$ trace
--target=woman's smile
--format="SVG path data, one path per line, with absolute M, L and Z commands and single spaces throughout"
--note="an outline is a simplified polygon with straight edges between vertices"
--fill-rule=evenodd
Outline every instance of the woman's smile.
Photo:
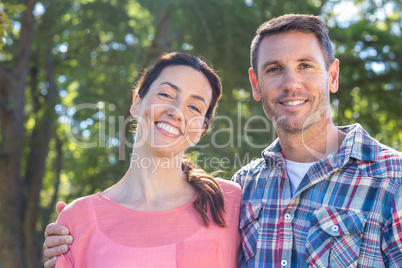
M 143 139 L 146 150 L 152 151 L 158 154 L 181 154 L 192 144 L 197 143 L 205 128 L 205 115 L 211 101 L 212 95 L 212 90 L 208 80 L 203 73 L 186 66 L 169 66 L 164 69 L 156 80 L 150 85 L 149 92 L 143 98 L 139 98 L 134 102 L 135 114 L 138 120 L 137 137 Z
M 178 136 L 182 135 L 181 131 L 179 129 L 164 122 L 156 122 L 155 124 L 158 129 L 162 130 L 167 133 L 178 137 Z

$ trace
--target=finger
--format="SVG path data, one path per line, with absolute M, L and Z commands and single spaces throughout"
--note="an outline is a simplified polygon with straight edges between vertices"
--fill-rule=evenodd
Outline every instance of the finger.
M 45 238 L 49 237 L 47 236 L 58 235 L 68 235 L 69 233 L 69 229 L 66 227 L 65 226 L 54 223 L 50 223 L 46 228 L 45 231 Z
M 69 250 L 69 249 L 68 245 L 62 245 L 60 246 L 54 247 L 45 249 L 44 252 L 44 256 L 49 259 L 59 256 L 68 252 Z
M 56 264 L 57 258 L 58 257 L 54 257 L 44 263 L 44 267 L 47 268 L 54 268 Z
M 59 214 L 60 214 L 60 213 L 64 208 L 66 205 L 63 201 L 61 201 L 56 204 L 56 209 Z
M 53 236 L 48 236 L 45 240 L 44 244 L 44 249 L 52 248 L 52 247 L 64 245 L 72 244 L 73 238 L 72 236 L 68 235 L 69 236 L 51 235 Z

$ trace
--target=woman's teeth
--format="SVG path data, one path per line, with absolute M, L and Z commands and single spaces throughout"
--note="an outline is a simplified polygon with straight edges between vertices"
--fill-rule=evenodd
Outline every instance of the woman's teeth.
M 169 133 L 176 135 L 180 135 L 180 131 L 176 128 L 169 125 L 165 123 L 159 123 L 155 124 L 161 129 L 162 129 Z

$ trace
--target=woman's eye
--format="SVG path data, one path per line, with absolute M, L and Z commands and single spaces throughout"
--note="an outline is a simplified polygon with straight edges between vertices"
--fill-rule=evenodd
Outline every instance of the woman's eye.
M 158 96 L 162 96 L 163 97 L 172 99 L 174 97 L 171 96 L 167 93 L 162 92 L 158 94 L 160 95 Z
M 201 113 L 200 109 L 197 107 L 193 105 L 191 105 L 190 108 L 199 113 Z

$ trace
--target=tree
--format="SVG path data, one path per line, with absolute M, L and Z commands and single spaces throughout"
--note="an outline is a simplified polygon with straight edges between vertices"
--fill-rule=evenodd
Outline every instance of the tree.
M 336 121 L 339 125 L 353 123 L 356 119 L 379 140 L 400 150 L 402 135 L 402 120 L 399 115 L 401 100 L 400 60 L 402 52 L 399 43 L 401 27 L 398 15 L 401 10 L 401 1 L 355 1 L 356 5 L 361 7 L 354 20 L 343 22 L 336 11 L 338 2 L 328 1 L 308 1 L 246 0 L 242 1 L 186 0 L 103 0 L 43 1 L 25 0 L 25 11 L 8 8 L 18 3 L 7 4 L 7 33 L 1 41 L 6 45 L 0 55 L 0 251 L 4 267 L 39 267 L 44 228 L 49 221 L 55 219 L 54 206 L 57 199 L 69 201 L 77 197 L 103 190 L 118 180 L 127 168 L 132 142 L 128 110 L 131 103 L 131 88 L 145 67 L 163 51 L 182 51 L 203 56 L 214 65 L 223 82 L 224 91 L 213 129 L 189 152 L 199 165 L 209 171 L 220 169 L 226 170 L 221 175 L 227 178 L 242 165 L 259 156 L 262 148 L 276 138 L 276 133 L 264 114 L 260 104 L 252 99 L 247 75 L 250 42 L 258 25 L 272 17 L 291 12 L 321 15 L 327 22 L 337 55 L 341 62 L 340 91 L 331 99 Z
M 0 51 L 2 50 L 5 45 L 3 42 L 3 38 L 9 34 L 9 30 L 11 26 L 10 23 L 10 16 L 13 16 L 14 14 L 23 12 L 25 10 L 25 6 L 21 4 L 17 5 L 12 5 L 8 3 L 4 3 L 4 5 L 1 0 L 0 3 Z
M 21 197 L 25 195 L 20 171 L 22 164 L 24 129 L 25 88 L 31 51 L 33 17 L 32 10 L 36 1 L 30 0 L 26 2 L 27 9 L 22 18 L 22 27 L 18 46 L 17 46 L 14 63 L 11 70 L 7 70 L 2 66 L 0 66 L 1 88 L 1 94 L 2 100 L 0 108 L 0 117 L 1 135 L 0 142 L 1 146 L 0 157 L 0 200 L 1 207 L 0 224 L 0 231 L 2 235 L 1 245 L 0 246 L 4 264 L 10 267 L 22 267 L 25 256 L 23 251 L 20 251 L 25 241 L 23 234 L 21 230 L 28 231 L 21 220 L 24 216 L 26 202 Z M 31 179 L 26 186 L 30 187 L 34 186 Z
M 116 97 L 116 92 L 125 92 L 129 97 L 132 69 L 139 73 L 140 66 L 146 66 L 151 58 L 158 54 L 161 47 L 159 36 L 169 16 L 172 4 L 162 5 L 160 10 L 161 18 L 156 16 L 152 21 L 138 3 L 125 1 L 83 3 L 79 1 L 72 2 L 56 1 L 42 3 L 33 1 L 26 1 L 27 8 L 20 20 L 17 13 L 12 24 L 21 24 L 21 31 L 7 37 L 6 43 L 10 44 L 1 58 L 0 74 L 1 98 L 0 177 L 0 233 L 3 238 L 0 241 L 2 260 L 5 267 L 39 267 L 41 262 L 41 248 L 44 227 L 48 222 L 57 197 L 63 163 L 69 170 L 68 152 L 63 155 L 63 151 L 72 146 L 68 141 L 66 132 L 82 124 L 80 116 L 85 116 L 86 121 L 93 115 L 91 105 L 95 98 L 99 108 L 102 104 L 102 93 L 109 103 L 116 99 L 114 107 L 127 107 L 130 100 Z M 81 169 L 72 167 L 76 174 L 71 176 L 72 180 L 80 175 L 80 171 L 95 176 L 98 171 L 90 172 L 92 158 L 98 164 L 109 150 L 101 145 L 110 142 L 99 134 L 99 147 L 82 156 L 89 160 Z M 67 128 L 62 122 L 64 107 L 73 106 L 75 101 L 89 104 L 89 108 L 78 113 Z M 100 111 L 94 128 L 101 129 Z M 138 43 L 138 38 L 144 39 L 139 46 L 127 47 Z M 116 16 L 120 18 L 121 23 L 115 24 Z M 155 33 L 151 41 L 149 30 Z M 124 114 L 125 109 L 120 108 L 119 113 Z M 81 148 L 74 151 L 75 157 Z M 136 36 L 132 35 L 134 25 Z M 74 99 L 79 95 L 79 100 Z M 54 21 L 56 17 L 61 19 Z

